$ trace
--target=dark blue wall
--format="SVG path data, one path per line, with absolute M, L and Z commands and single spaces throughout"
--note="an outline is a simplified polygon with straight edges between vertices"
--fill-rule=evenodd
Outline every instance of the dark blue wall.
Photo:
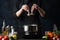
M 2 23 L 3 19 L 6 19 L 6 25 L 14 25 L 16 27 L 18 23 L 17 23 L 16 19 L 13 14 L 15 14 L 15 13 L 17 10 L 16 6 L 17 0 L 0 0 L 0 29 L 1 31 Z M 58 22 L 56 23 L 60 22 L 60 18 L 59 20 L 60 14 L 59 16 L 60 11 L 59 8 L 60 10 L 59 4 L 59 0 L 45 0 L 47 1 L 43 0 L 41 2 L 41 7 L 45 10 L 47 15 L 47 19 L 41 19 L 43 24 L 49 27 L 50 26 L 52 26 L 52 24 Z M 53 23 L 53 21 L 54 21 L 54 22 Z

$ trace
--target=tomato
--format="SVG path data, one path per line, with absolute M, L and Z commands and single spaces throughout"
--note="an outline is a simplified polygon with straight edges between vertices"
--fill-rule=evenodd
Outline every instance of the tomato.
M 4 36 L 4 40 L 9 40 L 8 36 Z
M 3 36 L 0 36 L 0 40 L 2 40 Z

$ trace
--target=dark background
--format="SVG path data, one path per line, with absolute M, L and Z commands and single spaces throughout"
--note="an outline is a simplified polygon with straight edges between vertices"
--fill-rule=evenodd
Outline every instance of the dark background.
M 49 27 L 53 27 L 53 25 L 54 23 L 58 25 L 56 26 L 60 29 L 59 27 L 60 23 L 60 17 L 59 19 L 60 15 L 60 1 L 58 0 L 41 0 L 41 6 L 46 12 L 46 16 L 47 14 L 46 20 L 45 18 L 41 18 L 42 23 L 48 27 L 47 29 L 49 29 Z M 3 20 L 5 19 L 6 21 L 6 25 L 13 25 L 16 29 L 18 24 L 16 18 L 14 16 L 15 12 L 18 10 L 16 6 L 18 5 L 16 5 L 18 1 L 19 0 L 0 0 L 0 31 L 1 29 Z

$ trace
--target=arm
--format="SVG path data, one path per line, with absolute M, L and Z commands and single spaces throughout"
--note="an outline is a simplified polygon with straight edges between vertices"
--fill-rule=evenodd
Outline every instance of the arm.
M 23 11 L 23 10 L 28 12 L 29 11 L 29 8 L 28 5 L 25 4 L 25 5 L 22 5 L 22 8 L 16 12 L 16 16 L 19 17 Z M 28 10 L 28 11 L 27 11 Z
M 39 14 L 40 12 L 41 17 L 44 17 L 45 15 L 45 11 L 36 4 L 33 4 L 31 10 L 32 13 L 34 10 L 38 10 Z
M 45 16 L 45 12 L 42 8 L 38 7 L 38 12 L 40 13 L 41 17 L 44 17 Z
M 23 11 L 23 9 L 21 9 L 16 12 L 16 16 L 19 17 Z

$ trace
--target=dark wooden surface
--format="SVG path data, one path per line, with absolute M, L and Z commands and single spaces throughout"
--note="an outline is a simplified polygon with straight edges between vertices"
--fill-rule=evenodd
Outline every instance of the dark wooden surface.
M 43 40 L 41 39 L 17 39 L 20 40 Z

